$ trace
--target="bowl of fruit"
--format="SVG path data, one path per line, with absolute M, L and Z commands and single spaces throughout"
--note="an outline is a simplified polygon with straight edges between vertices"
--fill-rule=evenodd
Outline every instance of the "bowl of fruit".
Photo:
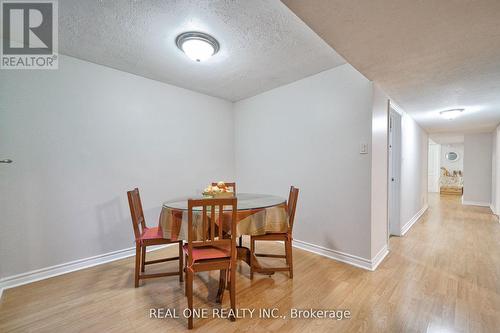
M 225 183 L 221 181 L 219 181 L 216 186 L 209 186 L 202 192 L 203 196 L 210 198 L 229 198 L 234 197 L 234 193 L 232 189 L 228 187 L 227 187 Z

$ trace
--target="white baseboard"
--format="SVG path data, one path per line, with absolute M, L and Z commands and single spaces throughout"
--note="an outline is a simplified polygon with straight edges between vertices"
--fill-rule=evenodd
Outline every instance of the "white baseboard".
M 487 202 L 471 201 L 469 201 L 463 200 L 463 196 L 462 198 L 462 204 L 465 205 L 481 206 L 486 207 L 491 207 L 491 203 Z
M 386 243 L 383 248 L 371 259 L 371 270 L 373 271 L 377 270 L 376 269 L 379 265 L 385 258 L 389 253 L 388 247 Z
M 300 249 L 320 255 L 364 269 L 374 271 L 380 263 L 385 257 L 388 253 L 387 245 L 372 259 L 371 260 L 357 256 L 346 253 L 340 251 L 327 248 L 317 245 L 298 240 L 293 240 L 293 246 Z
M 35 270 L 7 277 L 0 279 L 0 299 L 4 290 L 60 275 L 95 266 L 118 260 L 129 257 L 134 256 L 136 251 L 135 247 L 132 247 L 91 257 L 81 259 L 40 269 Z M 166 245 L 152 246 L 148 248 L 147 252 L 158 250 L 173 244 L 168 244 Z
M 422 209 L 413 216 L 401 229 L 401 236 L 404 236 L 410 229 L 419 219 L 426 211 L 428 209 L 428 205 L 426 204 Z
M 499 223 L 500 223 L 500 215 L 499 217 L 500 213 L 499 215 L 500 212 L 497 212 L 495 209 L 494 205 L 492 204 L 489 206 L 491 210 L 493 215 L 495 216 Z

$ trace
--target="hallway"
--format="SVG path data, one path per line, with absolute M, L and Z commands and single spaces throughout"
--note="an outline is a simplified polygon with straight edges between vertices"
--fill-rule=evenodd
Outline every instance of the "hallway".
M 257 275 L 252 282 L 248 278 L 248 267 L 240 264 L 237 283 L 239 308 L 277 308 L 286 314 L 286 309 L 348 309 L 351 313 L 351 319 L 341 321 L 318 319 L 273 320 L 254 318 L 243 318 L 233 322 L 209 318 L 198 321 L 197 328 L 203 332 L 228 331 L 252 331 L 269 332 L 282 329 L 291 332 L 495 332 L 500 324 L 500 224 L 487 208 L 460 205 L 459 197 L 445 197 L 429 194 L 430 208 L 404 237 L 390 238 L 391 252 L 374 273 L 298 249 L 294 251 L 295 278 L 291 281 L 286 274 Z M 173 307 L 179 311 L 185 304 L 183 285 L 174 277 L 148 281 L 137 289 L 133 289 L 133 257 L 117 261 L 7 290 L 0 302 L 0 332 L 44 331 L 49 332 L 95 331 L 111 331 L 130 332 L 146 329 L 150 332 L 185 331 L 185 319 L 149 319 L 150 307 Z M 199 274 L 195 281 L 196 290 L 195 307 L 214 308 L 213 296 L 209 292 L 217 283 L 217 274 Z M 280 252 L 278 244 L 263 244 L 262 249 Z M 154 252 L 153 257 L 175 250 L 170 248 Z M 229 297 L 225 297 L 223 307 L 227 306 Z
M 398 293 L 397 307 L 404 317 L 422 321 L 414 325 L 422 330 L 427 322 L 431 332 L 443 329 L 447 332 L 494 332 L 500 325 L 500 248 L 500 224 L 489 208 L 462 205 L 459 196 L 443 196 L 429 192 L 429 208 L 425 215 L 412 228 L 404 238 L 390 237 L 390 254 L 384 263 L 382 269 L 390 271 L 390 275 L 399 280 L 394 293 L 388 300 L 391 304 Z M 404 316 L 403 311 L 419 314 L 415 316 Z

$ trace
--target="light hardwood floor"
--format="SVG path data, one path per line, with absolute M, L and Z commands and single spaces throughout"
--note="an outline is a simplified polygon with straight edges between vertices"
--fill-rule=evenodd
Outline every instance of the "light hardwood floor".
M 270 277 L 258 274 L 250 282 L 248 266 L 241 264 L 237 280 L 237 304 L 239 308 L 279 308 L 282 314 L 288 314 L 289 308 L 350 309 L 352 319 L 340 321 L 321 319 L 239 319 L 235 322 L 222 319 L 195 319 L 195 330 L 206 332 L 275 332 L 498 332 L 500 328 L 500 224 L 487 208 L 462 206 L 457 197 L 441 197 L 431 194 L 429 210 L 404 238 L 390 238 L 390 254 L 374 273 L 294 248 L 294 279 L 290 280 L 284 272 Z M 182 311 L 186 305 L 183 286 L 176 276 L 145 281 L 139 289 L 133 288 L 133 259 L 129 258 L 4 291 L 0 306 L 0 332 L 186 332 L 187 319 L 149 319 L 149 309 L 164 307 Z M 195 281 L 195 307 L 219 308 L 214 301 L 218 277 L 216 273 L 200 274 Z M 269 250 L 279 250 L 278 244 L 263 244 Z M 226 291 L 223 307 L 227 309 L 229 296 Z M 176 249 L 159 250 L 164 254 Z M 174 268 L 176 263 L 166 263 Z

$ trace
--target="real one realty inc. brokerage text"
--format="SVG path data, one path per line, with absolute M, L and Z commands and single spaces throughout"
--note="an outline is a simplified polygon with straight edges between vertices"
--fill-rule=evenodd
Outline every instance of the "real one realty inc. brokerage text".
M 234 310 L 227 308 L 195 308 L 191 310 L 187 308 L 182 310 L 171 308 L 151 308 L 149 311 L 149 317 L 153 319 L 188 318 L 192 316 L 194 318 L 228 318 L 232 317 L 239 318 L 279 319 L 319 319 L 342 320 L 351 318 L 351 311 L 344 309 L 340 310 L 336 309 L 300 309 L 292 308 L 284 313 L 277 308 L 261 308 L 257 309 L 247 308 L 241 308 Z

